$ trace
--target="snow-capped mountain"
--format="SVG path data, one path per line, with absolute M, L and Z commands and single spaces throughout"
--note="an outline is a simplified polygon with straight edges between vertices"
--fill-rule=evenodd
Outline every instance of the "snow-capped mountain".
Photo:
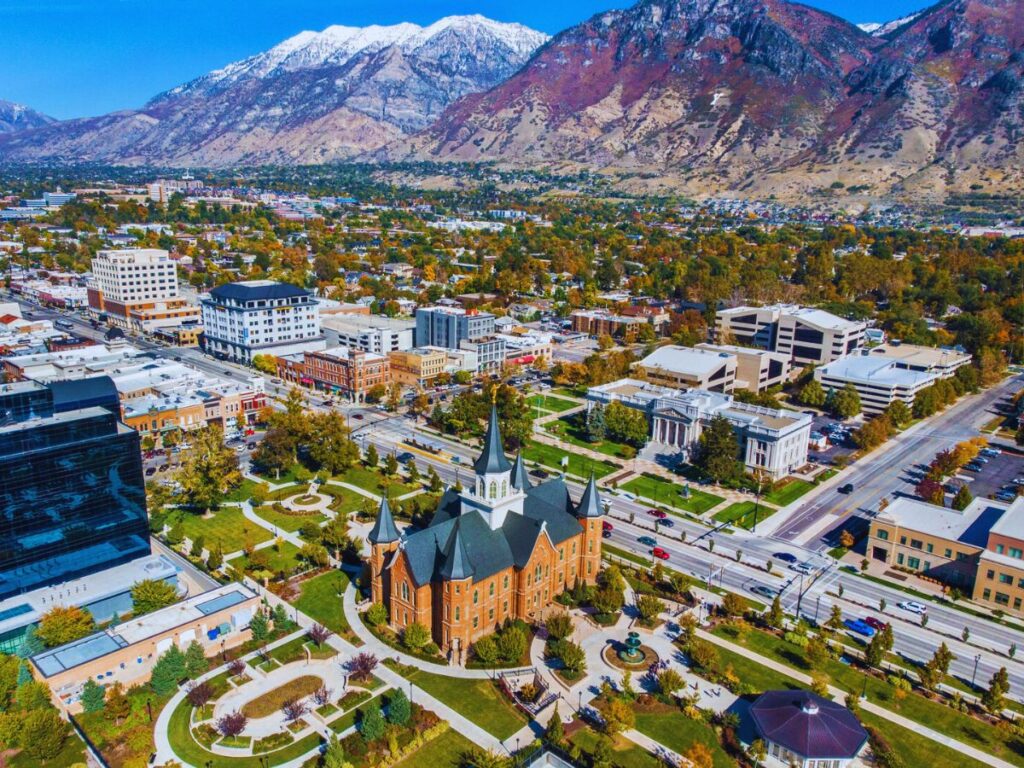
M 24 105 L 8 101 L 0 100 L 0 133 L 9 133 L 47 125 L 54 122 L 54 119 Z
M 906 25 L 912 22 L 924 13 L 924 11 L 917 12 L 885 23 L 868 22 L 870 23 L 862 23 L 857 25 L 860 29 L 867 33 L 877 37 L 885 37 Z
M 304 31 L 261 53 L 228 65 L 154 97 L 143 109 L 57 124 L 6 138 L 0 146 L 1 157 L 20 160 L 51 158 L 116 162 L 219 165 L 266 162 L 316 163 L 348 158 L 377 148 L 429 125 L 445 108 L 463 96 L 488 89 L 517 71 L 548 36 L 518 24 L 501 23 L 475 15 L 447 17 L 425 27 L 410 23 L 360 28 L 333 25 L 319 32 Z

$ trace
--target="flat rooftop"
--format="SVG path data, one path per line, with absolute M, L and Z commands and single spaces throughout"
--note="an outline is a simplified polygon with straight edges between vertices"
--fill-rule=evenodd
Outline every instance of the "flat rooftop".
M 822 309 L 807 307 L 785 312 L 784 314 L 823 329 L 836 330 L 854 330 L 865 327 L 865 323 L 846 320 Z
M 1018 496 L 1010 505 L 1005 514 L 992 527 L 991 532 L 1006 537 L 1024 540 L 1024 497 Z
M 897 366 L 896 362 L 882 358 L 877 358 L 866 355 L 848 356 L 819 367 L 816 371 L 816 377 L 831 377 L 850 382 L 895 387 L 914 388 L 927 385 L 936 379 L 936 374 L 909 370 Z
M 0 634 L 16 629 L 37 621 L 40 616 L 55 605 L 85 605 L 126 592 L 134 583 L 146 579 L 164 580 L 176 575 L 177 569 L 170 560 L 161 555 L 150 555 L 95 573 L 79 578 L 12 596 L 0 602 Z
M 120 649 L 136 644 L 202 618 L 243 603 L 257 596 L 241 584 L 228 584 L 200 594 L 175 604 L 65 645 L 45 651 L 32 657 L 32 662 L 45 677 L 50 677 L 78 666 L 100 658 Z
M 983 498 L 974 499 L 963 511 L 938 506 L 915 498 L 899 496 L 875 517 L 878 522 L 898 525 L 902 528 L 958 542 L 982 549 L 986 546 L 989 533 L 1005 514 L 1008 508 L 1007 504 Z
M 391 331 L 413 330 L 417 326 L 413 319 L 391 318 L 381 315 L 373 315 L 342 313 L 321 315 L 321 326 L 332 330 L 345 331 L 356 331 L 381 329 Z
M 719 370 L 723 366 L 736 358 L 732 353 L 715 351 L 672 345 L 667 345 L 659 348 L 641 360 L 638 365 L 645 368 L 660 369 L 674 373 L 685 374 L 701 377 L 709 375 Z
M 936 367 L 947 367 L 954 364 L 962 364 L 970 361 L 971 354 L 952 349 L 936 348 L 907 344 L 882 344 L 867 351 L 865 355 L 877 359 L 884 359 L 910 366 L 922 368 L 929 370 Z

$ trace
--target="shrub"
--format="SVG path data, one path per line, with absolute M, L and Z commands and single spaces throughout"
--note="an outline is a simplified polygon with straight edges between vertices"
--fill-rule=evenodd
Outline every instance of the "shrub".
M 420 649 L 431 641 L 430 633 L 425 625 L 415 622 L 405 628 L 402 638 L 403 644 L 408 648 L 414 650 Z
M 549 637 L 558 640 L 568 638 L 573 633 L 573 624 L 570 616 L 565 613 L 558 613 L 547 620 L 546 627 Z
M 247 722 L 247 717 L 239 711 L 224 714 L 217 722 L 216 725 L 217 730 L 225 737 L 231 737 L 239 735 L 245 729 Z
M 473 650 L 476 657 L 481 663 L 489 666 L 494 664 L 498 658 L 498 650 L 493 635 L 488 635 L 478 640 L 473 646 Z
M 408 723 L 411 716 L 411 705 L 407 696 L 402 688 L 396 688 L 388 700 L 388 712 L 387 717 L 388 721 L 397 726 L 404 726 Z
M 365 616 L 368 622 L 374 627 L 378 627 L 386 623 L 388 619 L 387 609 L 381 603 L 374 603 L 367 611 Z

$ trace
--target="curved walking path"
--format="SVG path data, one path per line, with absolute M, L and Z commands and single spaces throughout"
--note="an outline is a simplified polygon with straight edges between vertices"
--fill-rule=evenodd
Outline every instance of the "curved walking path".
M 861 708 L 920 735 L 970 757 L 983 765 L 988 765 L 994 768 L 1014 768 L 1013 764 L 958 740 L 954 739 L 874 703 L 869 700 L 861 700 L 860 704 Z M 756 653 L 747 648 L 737 645 L 703 630 L 698 630 L 697 635 L 709 642 L 744 656 L 764 666 L 810 686 L 811 679 L 808 675 Z M 846 692 L 829 685 L 829 692 L 835 700 L 842 702 L 845 698 Z

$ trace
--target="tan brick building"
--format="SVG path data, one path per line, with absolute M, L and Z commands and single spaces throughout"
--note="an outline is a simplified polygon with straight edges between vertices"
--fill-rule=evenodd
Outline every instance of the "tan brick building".
M 539 620 L 557 595 L 577 582 L 595 583 L 600 565 L 604 509 L 593 477 L 578 504 L 573 503 L 562 477 L 531 486 L 521 456 L 512 465 L 503 453 L 496 412 L 493 408 L 482 453 L 474 464 L 475 478 L 472 486 L 461 493 L 449 490 L 443 495 L 429 527 L 405 537 L 399 533 L 385 499 L 370 535 L 373 600 L 386 606 L 391 627 L 399 632 L 414 622 L 427 626 L 440 649 L 458 660 L 475 640 L 494 632 L 506 619 Z
M 1001 610 L 1019 616 L 1024 615 L 1024 497 L 1018 497 L 990 529 L 985 548 L 980 555 L 973 599 L 995 610 Z
M 442 349 L 431 349 L 415 348 L 410 350 L 389 352 L 389 356 L 392 379 L 404 385 L 413 386 L 427 386 L 431 381 L 444 372 L 447 362 L 447 356 Z

